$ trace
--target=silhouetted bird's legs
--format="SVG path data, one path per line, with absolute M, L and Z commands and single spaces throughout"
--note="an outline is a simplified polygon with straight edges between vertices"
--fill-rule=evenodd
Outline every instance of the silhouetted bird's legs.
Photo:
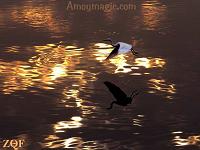
M 113 101 L 110 105 L 110 107 L 106 109 L 112 109 L 114 103 L 115 105 L 116 101 Z

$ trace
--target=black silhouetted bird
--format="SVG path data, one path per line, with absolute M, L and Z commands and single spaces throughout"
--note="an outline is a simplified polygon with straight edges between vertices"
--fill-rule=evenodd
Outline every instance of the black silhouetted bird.
M 106 109 L 112 109 L 113 105 L 113 104 L 117 104 L 123 106 L 128 106 L 126 105 L 131 104 L 132 101 L 135 96 L 139 94 L 140 93 L 136 90 L 133 91 L 129 97 L 118 87 L 114 84 L 110 82 L 107 81 L 105 82 L 104 83 L 115 98 L 117 100 L 115 101 L 114 101 L 111 103 L 109 108 Z

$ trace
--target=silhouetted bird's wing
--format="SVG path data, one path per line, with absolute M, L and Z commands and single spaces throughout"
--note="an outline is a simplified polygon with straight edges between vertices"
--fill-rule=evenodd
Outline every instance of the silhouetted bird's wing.
M 110 82 L 107 81 L 103 83 L 106 85 L 109 90 L 118 101 L 121 101 L 127 97 L 127 95 L 118 87 L 114 84 Z
M 117 55 L 118 53 L 119 47 L 120 49 L 120 44 L 117 44 L 113 50 L 106 59 L 107 60 Z

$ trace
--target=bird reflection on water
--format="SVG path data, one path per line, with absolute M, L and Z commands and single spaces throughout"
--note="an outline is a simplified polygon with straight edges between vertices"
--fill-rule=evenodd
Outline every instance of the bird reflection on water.
M 107 81 L 103 83 L 107 86 L 107 87 L 111 93 L 112 93 L 116 100 L 117 101 L 114 101 L 111 103 L 109 108 L 106 109 L 112 109 L 113 105 L 115 104 L 123 106 L 128 106 L 126 105 L 131 104 L 132 101 L 135 96 L 139 94 L 139 91 L 138 90 L 134 90 L 129 97 L 118 87 L 114 84 L 110 82 Z

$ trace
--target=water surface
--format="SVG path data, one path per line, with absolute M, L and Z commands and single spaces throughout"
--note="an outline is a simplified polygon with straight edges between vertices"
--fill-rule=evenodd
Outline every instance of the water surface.
M 31 0 L 21 0 L 19 1 L 0 1 L 0 8 L 0 137 L 1 141 L 5 139 L 24 139 L 26 144 L 22 147 L 27 150 L 54 149 L 114 149 L 151 150 L 188 149 L 192 150 L 199 149 L 200 144 L 199 89 L 199 62 L 199 35 L 200 11 L 198 7 L 200 3 L 198 0 L 186 1 L 164 1 L 160 0 L 124 1 L 124 3 L 133 3 L 137 8 L 132 11 L 93 11 L 89 12 L 83 11 L 68 11 L 66 8 L 68 1 L 42 0 L 35 1 Z M 126 107 L 115 106 L 111 111 L 106 109 L 114 99 L 104 84 L 105 80 L 114 83 L 128 94 L 137 89 L 141 91 L 132 104 Z M 107 62 L 103 61 L 113 49 L 109 44 L 101 41 L 107 37 L 111 37 L 116 41 L 123 41 L 128 43 L 135 44 L 135 49 L 140 53 L 135 58 L 131 53 L 126 55 L 120 55 Z M 118 0 L 112 3 L 120 4 Z M 82 1 L 77 0 L 76 3 L 81 3 Z

